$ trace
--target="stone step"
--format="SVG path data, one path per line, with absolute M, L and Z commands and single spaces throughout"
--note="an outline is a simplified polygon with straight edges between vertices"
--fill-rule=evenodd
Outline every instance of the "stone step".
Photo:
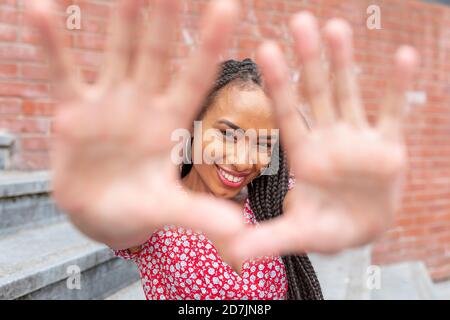
M 50 176 L 48 172 L 44 171 L 40 172 L 0 172 L 0 237 L 22 230 L 29 229 L 36 226 L 40 226 L 63 220 L 63 215 L 55 206 L 54 202 L 50 196 Z
M 432 300 L 437 298 L 436 294 L 435 294 L 432 281 L 423 262 L 411 261 L 413 262 L 405 262 L 381 267 L 380 276 L 381 274 L 380 288 L 371 291 L 371 300 Z
M 143 290 L 142 286 L 141 281 L 137 281 L 122 289 L 110 296 L 105 299 L 107 300 L 146 300 Z
M 433 284 L 433 290 L 438 300 L 450 300 L 450 280 L 446 280 L 448 281 L 444 281 L 438 282 Z
M 316 271 L 323 293 L 325 299 L 330 300 L 366 300 L 370 299 L 370 292 L 366 282 L 371 259 L 370 250 L 370 245 L 364 247 L 347 250 L 335 255 L 328 255 L 310 254 L 309 257 Z
M 5 299 L 103 299 L 140 278 L 134 263 L 113 257 L 111 250 L 104 245 L 94 242 L 83 235 L 68 222 L 60 222 L 44 226 L 20 231 L 4 237 L 0 241 L 0 300 Z M 79 272 L 80 287 L 74 286 L 77 275 L 71 272 Z

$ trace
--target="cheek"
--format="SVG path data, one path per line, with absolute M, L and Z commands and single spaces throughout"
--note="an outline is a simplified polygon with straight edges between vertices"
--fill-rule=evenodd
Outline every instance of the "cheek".
M 194 165 L 194 166 L 197 172 L 203 181 L 207 184 L 211 179 L 215 173 L 215 165 L 199 164 Z
M 200 159 L 200 155 L 202 163 L 210 165 L 215 164 L 226 164 L 228 160 L 232 161 L 236 156 L 237 152 L 237 147 L 235 143 L 226 140 L 221 137 L 215 136 L 211 136 L 203 139 L 201 146 L 198 146 L 198 150 L 201 150 L 201 156 L 199 153 L 194 155 L 194 159 Z
M 213 136 L 203 137 L 203 139 L 199 144 L 199 141 L 194 141 L 193 153 L 193 157 L 194 163 L 199 164 L 204 164 L 211 165 L 215 163 L 220 163 L 220 160 L 223 156 L 223 144 L 217 137 Z
M 259 169 L 267 166 L 270 165 L 272 158 L 272 151 L 270 147 L 260 146 L 253 144 L 250 149 L 250 153 L 251 152 L 249 156 L 253 164 Z

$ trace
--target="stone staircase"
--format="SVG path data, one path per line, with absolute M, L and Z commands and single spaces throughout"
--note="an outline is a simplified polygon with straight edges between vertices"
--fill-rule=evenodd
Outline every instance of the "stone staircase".
M 105 299 L 107 300 L 144 300 L 146 299 L 143 291 L 142 286 L 140 281 L 137 281 L 132 284 L 126 287 L 110 296 Z
M 46 172 L 25 173 L 21 172 L 0 172 L 0 300 L 5 299 L 103 299 L 138 281 L 139 277 L 135 263 L 114 257 L 110 249 L 87 238 L 75 229 L 57 209 L 49 196 L 50 186 L 50 175 Z
M 372 266 L 370 260 L 370 246 L 349 250 L 333 256 L 309 255 L 315 268 L 322 286 L 325 299 L 338 300 L 425 300 L 450 299 L 450 282 L 436 284 L 432 282 L 424 264 L 417 261 L 413 261 L 383 266 Z

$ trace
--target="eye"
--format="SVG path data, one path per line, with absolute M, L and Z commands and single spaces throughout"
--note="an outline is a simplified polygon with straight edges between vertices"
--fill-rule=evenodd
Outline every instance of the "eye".
M 223 136 L 228 140 L 232 140 L 236 141 L 237 139 L 237 138 L 234 134 L 233 130 L 220 130 Z

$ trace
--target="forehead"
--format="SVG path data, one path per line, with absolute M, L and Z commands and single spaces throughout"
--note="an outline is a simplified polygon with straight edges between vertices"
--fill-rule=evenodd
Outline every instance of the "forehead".
M 213 104 L 205 115 L 204 121 L 213 122 L 225 119 L 234 123 L 244 129 L 254 129 L 261 128 L 272 129 L 276 127 L 274 111 L 270 100 L 261 88 L 257 86 L 247 86 L 231 85 L 222 89 L 217 96 Z

